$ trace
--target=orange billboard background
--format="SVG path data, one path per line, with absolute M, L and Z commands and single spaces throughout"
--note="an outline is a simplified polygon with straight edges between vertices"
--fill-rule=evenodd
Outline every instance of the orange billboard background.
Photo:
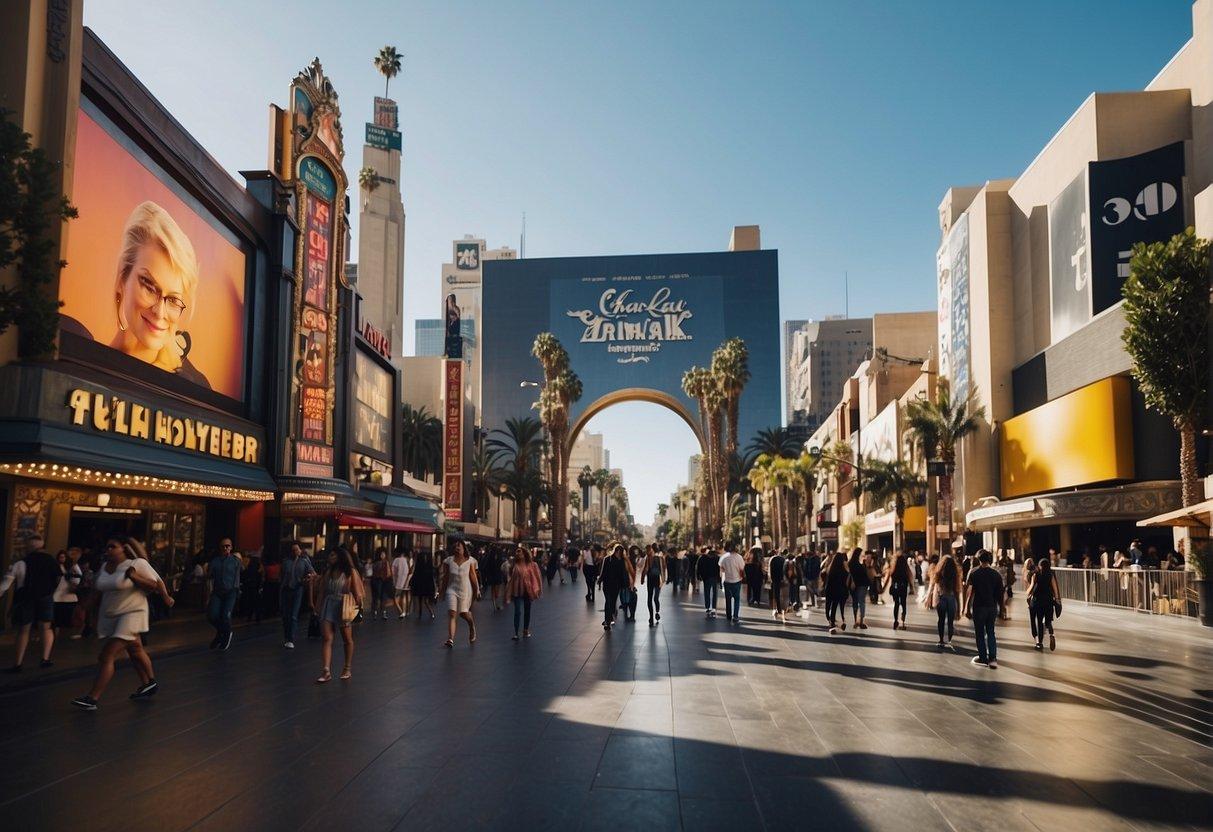
M 76 320 L 98 342 L 108 346 L 118 329 L 115 283 L 124 228 L 134 209 L 146 200 L 157 204 L 172 217 L 193 246 L 198 265 L 198 286 L 182 330 L 188 332 L 191 344 L 187 359 L 214 391 L 236 399 L 242 398 L 245 337 L 245 254 L 106 131 L 95 119 L 83 110 L 79 112 L 72 200 L 80 215 L 67 226 L 66 266 L 60 276 L 61 313 Z

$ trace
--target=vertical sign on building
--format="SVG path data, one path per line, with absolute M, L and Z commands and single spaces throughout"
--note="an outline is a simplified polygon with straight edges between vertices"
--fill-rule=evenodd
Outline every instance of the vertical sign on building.
M 949 361 L 953 401 L 963 401 L 968 394 L 970 385 L 970 363 L 969 358 L 970 324 L 969 263 L 969 217 L 965 212 L 951 229 L 948 239 L 951 281 L 950 352 Z
M 1050 310 L 1051 342 L 1056 343 L 1087 323 L 1092 318 L 1091 287 L 1091 271 L 1086 171 L 1078 174 L 1048 206 L 1050 269 Z
M 462 519 L 462 452 L 463 430 L 463 362 L 459 360 L 445 360 L 443 364 L 444 370 L 444 420 L 443 443 L 443 509 L 447 519 L 458 521 Z
M 344 261 L 345 219 L 341 208 L 347 184 L 342 167 L 343 147 L 337 96 L 317 59 L 296 77 L 291 92 L 290 171 L 297 199 L 297 223 L 300 230 L 295 252 L 297 273 L 295 301 L 294 384 L 298 415 L 292 427 L 294 462 L 291 472 L 299 476 L 334 477 L 333 413 L 336 402 L 335 370 L 337 321 L 336 296 L 339 267 Z

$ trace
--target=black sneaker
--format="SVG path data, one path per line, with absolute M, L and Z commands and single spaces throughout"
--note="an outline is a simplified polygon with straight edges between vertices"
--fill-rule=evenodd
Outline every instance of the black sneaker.
M 212 650 L 217 649 L 220 645 L 222 641 L 223 637 L 217 634 L 210 643 L 209 648 Z
M 84 695 L 72 700 L 71 704 L 83 710 L 90 711 L 96 711 L 98 708 L 98 702 L 90 696 Z
M 22 665 L 14 665 L 7 668 L 5 668 L 3 672 L 9 674 L 18 673 L 22 671 Z
M 655 613 L 655 618 L 658 622 L 659 621 L 661 620 L 661 616 L 660 612 Z
M 158 688 L 158 684 L 156 680 L 152 679 L 138 688 L 135 692 L 131 694 L 129 698 L 133 700 L 149 698 L 157 692 Z
M 44 669 L 49 668 L 54 666 L 54 662 L 50 660 L 42 660 L 40 663 L 40 668 Z
M 221 649 L 226 652 L 231 646 L 233 642 L 234 635 L 232 632 L 228 632 L 225 637 L 223 637 L 221 644 Z

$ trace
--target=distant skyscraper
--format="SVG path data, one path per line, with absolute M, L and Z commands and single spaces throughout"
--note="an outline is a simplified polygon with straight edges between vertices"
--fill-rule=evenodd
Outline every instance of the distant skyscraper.
M 821 321 L 810 321 L 790 332 L 786 368 L 788 384 L 788 424 L 812 434 L 840 399 L 843 384 L 869 355 L 872 345 L 872 319 L 827 318 Z
M 362 295 L 361 315 L 390 338 L 393 357 L 400 358 L 403 350 L 403 289 L 405 230 L 406 219 L 400 187 L 402 137 L 399 131 L 396 102 L 388 98 L 374 97 L 374 121 L 366 125 L 362 167 L 375 175 L 372 185 L 360 184 L 358 192 L 359 207 L 358 261 L 356 270 L 358 292 Z
M 786 320 L 783 326 L 783 350 L 785 377 L 784 382 L 785 424 L 792 424 L 794 410 L 793 406 L 791 361 L 793 336 L 795 332 L 799 330 L 810 322 L 807 320 Z

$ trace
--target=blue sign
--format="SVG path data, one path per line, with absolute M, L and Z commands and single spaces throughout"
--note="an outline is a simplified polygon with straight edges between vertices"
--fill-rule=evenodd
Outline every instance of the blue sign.
M 305 156 L 299 162 L 299 177 L 308 190 L 325 200 L 331 203 L 336 195 L 336 182 L 334 176 L 325 165 L 316 158 L 311 156 Z
M 365 127 L 365 141 L 367 145 L 381 149 L 402 151 L 402 135 L 400 131 L 366 122 Z
M 743 251 L 718 253 L 571 258 L 492 260 L 483 262 L 481 368 L 484 428 L 500 428 L 507 418 L 531 415 L 536 391 L 519 383 L 542 380 L 541 370 L 531 351 L 536 334 L 553 332 L 569 354 L 571 367 L 583 383 L 583 397 L 571 408 L 571 422 L 628 392 L 656 391 L 694 417 L 698 406 L 682 392 L 682 377 L 691 366 L 709 367 L 713 351 L 729 337 L 741 337 L 749 348 L 751 379 L 740 400 L 740 440 L 743 447 L 759 429 L 781 424 L 781 402 L 777 251 Z

